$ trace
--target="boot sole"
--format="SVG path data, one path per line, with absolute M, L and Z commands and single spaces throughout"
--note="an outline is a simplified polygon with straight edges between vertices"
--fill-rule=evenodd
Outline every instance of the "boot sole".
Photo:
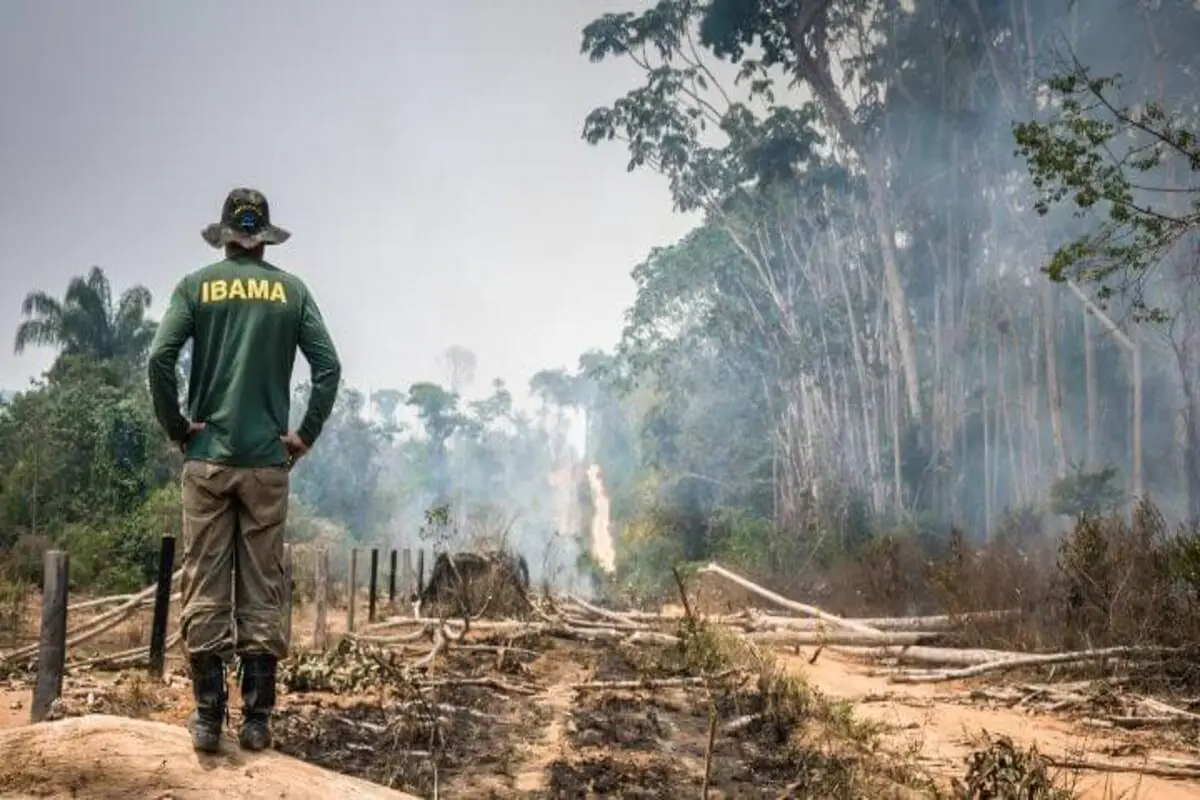
M 193 749 L 198 752 L 213 754 L 220 752 L 220 735 L 213 738 L 199 738 L 194 731 L 190 731 L 192 738 Z
M 257 741 L 239 737 L 239 745 L 242 749 L 255 752 L 270 749 L 273 744 L 272 740 L 268 739 L 264 741 L 260 740 Z

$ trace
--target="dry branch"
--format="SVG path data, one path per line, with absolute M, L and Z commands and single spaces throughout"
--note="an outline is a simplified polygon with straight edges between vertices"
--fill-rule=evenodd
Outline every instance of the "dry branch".
M 914 645 L 933 642 L 942 634 L 927 632 L 880 632 L 864 633 L 853 631 L 825 631 L 803 632 L 786 630 L 755 631 L 747 634 L 746 638 L 754 642 L 782 645 L 806 645 L 895 646 Z
M 1072 652 L 1031 655 L 1005 659 L 958 669 L 924 673 L 902 673 L 890 675 L 889 680 L 894 683 L 932 683 L 971 678 L 994 672 L 1008 671 L 1017 668 L 1077 663 L 1119 657 L 1142 659 L 1183 652 L 1185 648 L 1149 647 L 1112 647 L 1102 649 Z
M 707 681 L 720 680 L 732 676 L 734 671 L 726 671 L 706 677 L 702 676 L 631 680 L 590 681 L 572 684 L 572 689 L 580 691 L 597 690 L 624 690 L 628 691 L 644 689 L 665 688 L 675 688 L 706 685 Z
M 843 618 L 846 622 L 866 626 L 877 631 L 938 630 L 953 629 L 964 625 L 1004 619 L 1019 613 L 1015 610 L 995 610 L 949 615 L 937 615 L 902 617 Z M 783 627 L 801 630 L 816 630 L 824 626 L 824 621 L 809 616 L 801 617 L 768 614 L 752 608 L 736 614 L 711 615 L 706 618 L 712 623 L 740 627 Z M 601 609 L 628 622 L 665 623 L 677 622 L 681 617 L 672 614 L 634 610 L 617 612 Z
M 1051 765 L 1063 769 L 1100 772 L 1124 773 L 1172 779 L 1193 779 L 1200 778 L 1200 762 L 1186 762 L 1178 764 L 1164 764 L 1147 762 L 1135 763 L 1068 757 L 1045 756 L 1045 760 Z
M 782 607 L 817 618 L 833 625 L 866 634 L 879 634 L 878 630 L 870 626 L 830 614 L 816 607 L 793 601 L 760 586 L 739 575 L 728 570 L 713 562 L 698 570 L 702 574 L 714 574 L 724 578 L 761 597 Z
M 589 603 L 575 596 L 570 596 L 569 601 L 586 611 L 615 623 L 641 628 L 645 627 L 629 617 L 628 615 L 604 609 Z
M 964 649 L 943 647 L 903 646 L 866 647 L 858 646 L 837 646 L 832 648 L 834 652 L 851 657 L 873 660 L 893 659 L 900 663 L 926 664 L 956 667 L 995 663 L 1007 659 L 1020 658 L 1028 655 L 1020 652 L 979 649 Z
M 70 671 L 99 666 L 114 668 L 126 667 L 140 662 L 149 658 L 149 646 L 140 646 L 116 653 L 101 655 L 81 661 L 75 661 L 67 663 L 67 670 Z M 168 651 L 178 643 L 181 635 L 177 632 L 171 635 L 166 641 L 164 649 Z
M 78 602 L 70 605 L 67 610 L 72 613 L 116 603 L 125 603 L 135 599 L 147 599 L 152 597 L 156 588 L 156 584 L 152 584 L 135 594 L 113 595 Z M 181 570 L 176 570 L 172 575 L 172 584 L 180 578 Z
M 106 612 L 98 617 L 87 620 L 68 630 L 67 647 L 74 647 L 91 640 L 113 629 L 125 621 L 150 601 L 157 587 L 151 586 L 132 596 L 116 608 Z M 0 655 L 0 662 L 20 660 L 35 655 L 38 645 L 33 644 Z

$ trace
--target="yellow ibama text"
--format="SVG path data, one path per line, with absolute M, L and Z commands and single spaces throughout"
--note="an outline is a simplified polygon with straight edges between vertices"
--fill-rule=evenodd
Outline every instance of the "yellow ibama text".
M 201 282 L 201 303 L 215 303 L 236 300 L 256 300 L 286 304 L 287 300 L 285 288 L 282 282 L 263 279 L 236 279 L 228 280 L 219 279 Z

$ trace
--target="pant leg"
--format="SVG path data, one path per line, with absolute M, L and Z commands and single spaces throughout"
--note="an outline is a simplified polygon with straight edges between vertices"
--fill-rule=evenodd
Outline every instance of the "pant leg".
M 233 564 L 237 506 L 232 484 L 233 475 L 229 469 L 216 464 L 191 461 L 184 464 L 182 476 L 183 550 L 181 582 L 181 634 L 189 657 L 211 652 L 228 661 L 234 651 L 233 604 Z
M 238 482 L 238 518 L 239 532 L 236 538 L 237 564 L 235 579 L 237 650 L 239 654 L 272 654 L 279 658 L 286 657 L 287 645 L 283 628 L 284 575 L 283 560 L 284 535 L 289 499 L 289 472 L 282 468 L 248 468 L 240 471 Z

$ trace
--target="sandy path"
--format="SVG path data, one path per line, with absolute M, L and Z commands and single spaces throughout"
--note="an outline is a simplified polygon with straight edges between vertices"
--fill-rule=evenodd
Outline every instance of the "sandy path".
M 534 793 L 549 790 L 549 766 L 564 754 L 567 747 L 567 724 L 570 717 L 575 693 L 571 685 L 585 679 L 584 669 L 572 664 L 569 668 L 561 670 L 555 676 L 556 680 L 535 701 L 550 712 L 550 716 L 541 738 L 537 741 L 524 744 L 521 764 L 515 775 L 514 787 L 517 791 Z
M 917 758 L 935 773 L 961 775 L 973 739 L 984 733 L 1007 736 L 1023 748 L 1035 744 L 1041 752 L 1054 756 L 1102 758 L 1111 746 L 1138 741 L 1134 732 L 1085 729 L 1064 719 L 1012 710 L 962 705 L 961 698 L 964 692 L 963 684 L 901 685 L 888 683 L 885 677 L 868 675 L 866 666 L 831 653 L 823 653 L 814 666 L 804 657 L 784 656 L 789 666 L 805 674 L 811 683 L 829 696 L 854 701 L 856 715 L 890 726 L 889 738 L 892 747 L 917 754 Z M 1074 787 L 1085 800 L 1138 797 L 1147 800 L 1179 800 L 1200 798 L 1200 780 L 1172 780 L 1138 775 L 1132 772 L 1080 773 Z M 1135 770 L 1139 762 L 1135 756 L 1122 759 L 1109 758 Z M 1159 750 L 1154 755 L 1189 759 L 1189 754 Z

